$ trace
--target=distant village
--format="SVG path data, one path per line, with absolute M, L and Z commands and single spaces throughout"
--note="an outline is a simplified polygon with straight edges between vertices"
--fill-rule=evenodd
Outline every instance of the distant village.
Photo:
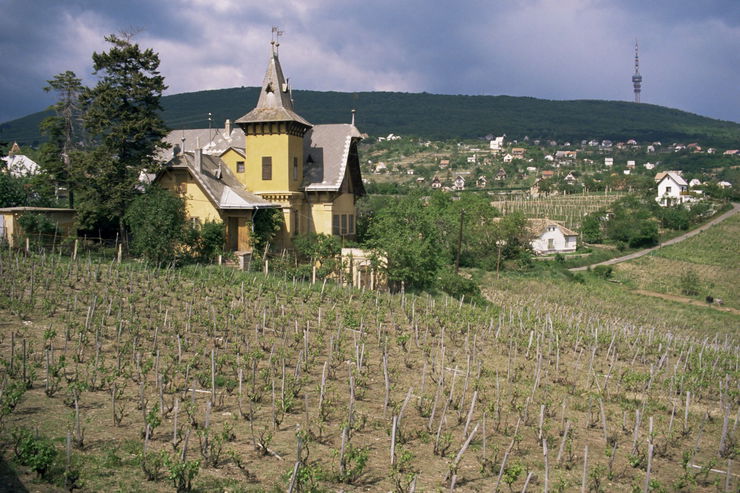
M 685 153 L 730 156 L 740 157 L 740 149 L 719 150 L 713 147 L 704 148 L 697 143 L 664 145 L 660 142 L 640 143 L 634 139 L 615 143 L 610 140 L 583 140 L 577 143 L 525 138 L 521 141 L 507 141 L 505 136 L 488 136 L 484 139 L 489 143 L 485 147 L 469 143 L 457 143 L 453 150 L 430 141 L 418 140 L 418 151 L 412 156 L 399 159 L 368 160 L 364 166 L 367 176 L 366 183 L 390 181 L 382 177 L 388 177 L 396 181 L 448 191 L 460 191 L 472 188 L 497 191 L 506 190 L 533 198 L 551 194 L 606 190 L 612 185 L 612 190 L 629 189 L 629 181 L 624 179 L 603 180 L 604 176 L 653 175 L 657 186 L 665 176 L 672 185 L 659 185 L 659 202 L 663 205 L 689 202 L 692 196 L 688 194 L 701 195 L 701 188 L 707 181 L 723 188 L 733 187 L 730 181 L 693 178 L 685 184 L 680 171 L 655 173 L 664 155 L 671 153 Z M 384 137 L 379 137 L 369 147 L 370 154 L 384 154 L 375 150 L 385 143 L 401 141 L 402 137 L 392 133 Z M 436 145 L 438 149 L 431 152 L 424 152 Z

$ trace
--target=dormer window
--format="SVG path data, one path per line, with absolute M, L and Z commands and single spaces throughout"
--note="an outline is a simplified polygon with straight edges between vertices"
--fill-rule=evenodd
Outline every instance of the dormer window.
M 273 93 L 274 91 L 273 87 L 272 86 L 272 82 L 268 82 L 266 86 L 265 87 L 265 92 L 269 93 Z

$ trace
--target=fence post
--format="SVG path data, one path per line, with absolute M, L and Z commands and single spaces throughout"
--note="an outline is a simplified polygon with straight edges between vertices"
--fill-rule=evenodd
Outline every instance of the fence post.
M 122 245 L 120 242 L 118 245 L 117 259 L 117 263 L 120 264 L 122 259 Z
M 74 245 L 73 256 L 73 260 L 76 260 L 77 258 L 78 246 L 78 240 L 79 239 L 75 238 Z

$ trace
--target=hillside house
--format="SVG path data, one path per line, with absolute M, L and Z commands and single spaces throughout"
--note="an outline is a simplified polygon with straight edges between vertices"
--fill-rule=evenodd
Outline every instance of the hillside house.
M 694 178 L 689 181 L 689 187 L 692 187 L 701 186 L 702 184 L 700 180 L 696 178 Z
M 434 176 L 434 177 L 432 180 L 430 185 L 432 189 L 441 189 L 442 187 L 442 183 L 440 179 L 436 176 Z
M 211 221 L 223 222 L 226 226 L 227 246 L 228 251 L 249 252 L 252 247 L 252 220 L 265 209 L 279 209 L 283 216 L 283 225 L 275 241 L 277 248 L 291 248 L 294 235 L 312 233 L 325 234 L 353 238 L 355 233 L 355 201 L 365 193 L 360 170 L 357 146 L 362 136 L 354 124 L 354 113 L 350 124 L 312 125 L 294 111 L 290 88 L 280 65 L 277 48 L 273 45 L 258 101 L 253 109 L 234 122 L 239 131 L 227 122 L 226 128 L 217 130 L 200 129 L 189 131 L 175 130 L 167 137 L 168 141 L 182 140 L 182 145 L 155 178 L 155 183 L 184 197 L 187 216 L 196 223 Z M 202 139 L 192 136 L 198 132 L 206 132 Z
M 504 168 L 500 168 L 496 174 L 494 179 L 497 181 L 505 181 L 507 177 L 507 174 Z
M 554 177 L 555 173 L 554 171 L 550 170 L 543 170 L 541 174 L 541 177 L 544 179 L 550 179 Z
M 531 239 L 530 242 L 533 251 L 538 255 L 558 253 L 566 253 L 575 252 L 577 244 L 577 234 L 556 221 L 538 218 L 538 219 L 528 219 L 527 230 Z
M 479 176 L 476 182 L 476 186 L 479 188 L 485 188 L 487 185 L 487 180 L 485 176 L 481 175 L 482 176 Z
M 721 181 L 717 184 L 720 188 L 724 189 L 731 188 L 732 186 L 732 184 L 730 182 L 726 181 Z
M 513 159 L 513 157 L 511 154 L 507 153 L 503 158 L 503 162 L 506 163 L 511 163 Z
M 732 150 L 727 150 L 723 152 L 723 155 L 740 155 L 740 150 L 736 149 L 730 149 Z
M 544 156 L 544 160 L 548 162 L 550 162 L 554 161 L 555 158 L 552 155 L 548 154 Z
M 442 161 L 441 159 L 439 165 L 440 169 L 445 169 L 449 167 L 450 161 L 447 159 L 443 159 Z
M 14 177 L 23 177 L 35 175 L 40 171 L 38 164 L 25 155 L 21 154 L 21 149 L 15 141 L 9 150 L 7 156 L 1 158 L 5 163 L 4 167 L 7 173 Z
M 457 175 L 454 181 L 452 189 L 455 190 L 464 190 L 465 188 L 465 180 L 461 175 Z
M 494 152 L 498 152 L 502 150 L 504 143 L 504 136 L 500 136 L 490 141 L 490 150 Z
M 647 162 L 642 166 L 647 170 L 652 170 L 654 169 L 656 165 L 653 163 Z
M 558 150 L 557 152 L 556 150 L 555 158 L 560 159 L 571 160 L 576 159 L 577 155 L 577 151 L 562 150 Z
M 605 157 L 604 160 L 604 165 L 608 167 L 612 167 L 614 163 L 614 158 L 612 157 Z
M 688 193 L 688 184 L 680 174 L 676 171 L 667 171 L 669 172 L 659 173 L 656 177 L 658 193 L 655 200 L 662 206 L 668 206 L 690 202 L 691 198 Z
M 627 168 L 630 169 L 635 169 L 636 165 L 636 162 L 633 160 L 628 160 L 627 163 Z
M 525 151 L 526 152 L 524 148 L 517 147 L 511 149 L 511 154 L 514 159 L 523 159 L 525 155 Z
M 576 183 L 577 180 L 576 179 L 572 172 L 569 172 L 564 179 L 564 180 L 568 185 L 572 185 Z

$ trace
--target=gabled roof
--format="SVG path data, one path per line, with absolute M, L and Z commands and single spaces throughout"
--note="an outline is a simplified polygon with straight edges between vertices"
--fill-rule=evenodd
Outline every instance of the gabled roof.
M 540 237 L 546 231 L 549 226 L 555 226 L 562 232 L 564 236 L 577 236 L 577 233 L 564 226 L 560 223 L 546 218 L 532 218 L 527 220 L 527 230 L 536 237 Z
M 328 124 L 314 126 L 304 135 L 304 187 L 305 191 L 338 191 L 342 185 L 348 170 L 356 166 L 359 170 L 359 161 L 354 163 L 351 155 L 353 147 L 362 137 L 359 131 L 353 124 Z M 360 190 L 365 190 L 361 183 L 357 184 L 353 178 L 353 185 Z
M 688 183 L 684 179 L 678 172 L 674 171 L 669 171 L 664 173 L 659 173 L 656 176 L 656 180 L 659 185 L 665 178 L 669 178 L 679 186 L 688 186 Z
M 275 47 L 274 46 L 272 52 L 265 75 L 257 105 L 253 110 L 234 122 L 240 124 L 266 122 L 294 121 L 310 127 L 310 123 L 294 112 L 290 88 L 283 74 Z
M 204 193 L 218 209 L 236 209 L 241 210 L 246 209 L 275 208 L 280 206 L 266 200 L 255 194 L 246 191 L 229 169 L 217 156 L 203 154 L 201 164 L 202 170 L 198 172 L 195 153 L 187 152 L 173 158 L 164 169 L 185 169 L 189 172 Z
M 233 126 L 229 129 L 182 129 L 170 131 L 163 140 L 170 145 L 169 149 L 160 150 L 157 157 L 159 161 L 166 162 L 181 152 L 194 152 L 199 144 L 203 149 L 204 154 L 221 155 L 229 149 L 232 148 L 244 155 L 245 134 L 241 128 Z

